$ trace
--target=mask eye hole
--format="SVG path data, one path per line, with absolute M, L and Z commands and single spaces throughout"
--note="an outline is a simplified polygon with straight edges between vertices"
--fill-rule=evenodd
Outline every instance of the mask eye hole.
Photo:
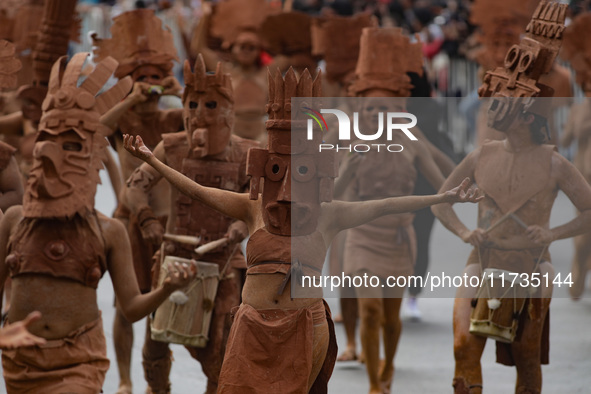
M 268 160 L 265 167 L 265 176 L 271 181 L 275 182 L 280 181 L 284 177 L 286 172 L 287 166 L 283 159 L 276 156 L 271 156 Z
M 312 158 L 304 156 L 293 158 L 292 165 L 294 169 L 293 174 L 292 172 L 293 179 L 299 182 L 308 182 L 312 180 L 316 175 L 316 164 Z
M 196 109 L 198 107 L 198 103 L 194 101 L 190 101 L 189 104 L 189 108 L 192 109 Z
M 73 142 L 67 141 L 69 142 L 64 142 L 62 145 L 62 149 L 65 151 L 71 151 L 80 152 L 82 149 L 82 144 L 81 144 L 77 142 Z
M 206 108 L 211 109 L 215 109 L 217 106 L 217 102 L 215 101 L 209 101 L 205 103 Z

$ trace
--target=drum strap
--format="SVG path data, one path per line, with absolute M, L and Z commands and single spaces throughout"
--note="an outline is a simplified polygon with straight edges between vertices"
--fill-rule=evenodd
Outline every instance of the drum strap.
M 535 265 L 531 273 L 537 272 L 541 261 L 542 257 L 546 251 L 550 244 L 546 244 L 542 249 L 539 257 L 535 261 Z M 484 272 L 484 268 L 481 255 L 481 251 L 479 245 L 477 247 L 480 269 L 481 270 L 480 275 L 482 276 Z M 521 309 L 517 311 L 517 304 L 518 303 L 514 302 L 514 309 L 513 311 L 515 316 L 521 314 Z M 488 285 L 485 286 L 487 294 L 486 295 L 488 299 L 491 299 L 490 289 Z M 509 292 L 513 288 L 508 287 L 504 294 L 501 295 L 501 298 L 504 298 Z M 480 297 L 480 292 L 479 290 L 476 297 Z M 473 301 L 473 305 L 475 304 Z M 506 216 L 509 217 L 510 215 Z

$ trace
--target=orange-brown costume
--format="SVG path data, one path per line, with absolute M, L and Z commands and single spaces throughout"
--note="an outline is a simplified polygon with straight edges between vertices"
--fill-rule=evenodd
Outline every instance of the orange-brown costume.
M 260 226 L 251 235 L 247 247 L 247 277 L 242 304 L 235 314 L 219 384 L 219 393 L 242 393 L 246 392 L 269 393 L 283 392 L 304 393 L 326 393 L 328 380 L 333 370 L 337 349 L 330 313 L 316 289 L 302 288 L 298 285 L 303 275 L 313 277 L 320 274 L 326 254 L 326 246 L 323 234 L 318 231 L 317 226 L 321 202 L 332 200 L 332 179 L 335 171 L 333 155 L 319 155 L 313 143 L 300 145 L 292 151 L 292 131 L 301 132 L 302 121 L 291 119 L 291 97 L 318 97 L 320 92 L 320 77 L 313 80 L 307 70 L 297 80 L 294 70 L 290 68 L 284 79 L 279 71 L 269 78 L 270 104 L 266 107 L 270 117 L 267 126 L 269 137 L 268 149 L 250 149 L 246 173 L 252 176 L 250 187 L 250 199 L 260 199 Z M 277 288 L 259 288 L 271 282 L 278 283 Z M 258 305 L 277 305 L 277 309 L 262 307 L 254 308 Z M 261 178 L 264 179 L 264 188 L 259 196 Z M 316 133 L 314 143 L 320 143 L 320 134 Z M 275 294 L 275 301 L 269 300 L 269 294 Z
M 390 276 L 407 276 L 413 274 L 413 267 L 416 254 L 416 238 L 412 222 L 415 215 L 409 213 L 405 214 L 385 216 L 363 225 L 348 230 L 344 254 L 344 274 L 351 275 L 365 271 L 383 278 Z M 352 187 L 356 201 L 373 200 L 396 196 L 408 195 L 412 194 L 417 174 L 414 164 L 400 154 L 394 154 L 379 152 L 368 152 L 358 167 L 356 179 Z
M 227 273 L 219 282 L 215 300 L 211 324 L 208 335 L 209 339 L 205 348 L 187 347 L 192 356 L 200 362 L 203 370 L 208 379 L 208 390 L 215 390 L 224 358 L 225 349 L 231 322 L 230 313 L 232 308 L 240 304 L 240 290 L 236 281 L 229 278 L 239 274 L 233 267 L 245 267 L 244 258 L 241 252 L 231 244 L 200 256 L 194 253 L 194 246 L 164 240 L 162 250 L 164 254 L 153 270 L 157 274 L 160 270 L 160 263 L 166 255 L 195 259 L 219 265 L 219 271 Z M 223 153 L 212 158 L 191 158 L 187 132 L 170 133 L 162 136 L 168 165 L 205 186 L 220 188 L 237 192 L 244 191 L 247 184 L 245 171 L 247 149 L 258 144 L 232 135 L 229 145 Z M 173 234 L 199 236 L 203 244 L 223 238 L 233 220 L 190 198 L 179 194 L 174 206 L 176 220 Z M 163 361 L 153 357 L 168 353 L 168 344 L 154 341 L 147 335 L 144 347 L 144 369 L 151 388 L 155 393 L 166 389 L 168 378 L 167 367 L 158 371 L 164 361 L 170 369 L 170 355 Z M 224 271 L 225 264 L 229 264 L 228 268 Z M 156 276 L 153 284 L 157 283 Z
M 104 229 L 94 208 L 94 197 L 105 146 L 105 127 L 98 121 L 101 115 L 124 96 L 131 86 L 130 80 L 122 80 L 113 89 L 102 94 L 95 99 L 95 95 L 116 68 L 117 62 L 107 57 L 79 86 L 77 82 L 88 53 L 75 54 L 66 67 L 66 58 L 62 57 L 53 67 L 49 84 L 49 92 L 44 102 L 34 159 L 22 207 L 16 207 L 7 213 L 6 217 L 12 217 L 8 231 L 4 226 L 2 237 L 2 282 L 8 272 L 13 280 L 13 298 L 7 319 L 16 321 L 23 308 L 38 308 L 47 317 L 61 308 L 81 307 L 77 298 L 60 294 L 50 301 L 46 295 L 52 292 L 50 283 L 55 283 L 66 292 L 73 289 L 94 299 L 97 285 L 107 268 L 109 257 Z M 96 307 L 96 314 L 65 335 L 54 337 L 45 344 L 2 352 L 4 376 L 8 392 L 68 392 L 99 393 L 109 364 L 99 311 L 95 305 L 84 305 L 84 309 L 91 311 Z M 50 333 L 55 322 L 49 317 L 44 326 Z M 65 322 L 79 317 L 75 311 L 64 317 Z M 23 283 L 32 285 L 23 292 Z M 19 219 L 13 218 L 16 211 Z
M 514 153 L 507 152 L 501 141 L 491 141 L 483 144 L 475 170 L 475 181 L 486 194 L 485 200 L 479 204 L 481 226 L 489 227 L 502 217 L 506 212 L 513 212 L 517 217 L 522 218 L 528 225 L 545 224 L 547 214 L 540 214 L 541 207 L 536 198 L 537 194 L 544 189 L 550 176 L 552 155 L 556 150 L 552 145 L 540 145 L 526 152 Z M 536 269 L 538 260 L 550 262 L 550 255 L 545 247 L 530 249 L 508 250 L 480 247 L 480 251 L 474 248 L 466 264 L 480 264 L 482 269 L 495 268 L 514 272 L 531 274 Z M 549 364 L 549 312 L 542 314 L 542 300 L 538 297 L 529 299 L 520 318 L 518 327 L 523 328 L 524 324 L 540 326 L 541 337 L 521 337 L 521 329 L 517 332 L 516 343 L 528 343 L 540 349 L 540 360 L 542 364 Z M 499 229 L 491 231 L 491 237 L 501 233 L 503 238 L 522 235 L 525 230 L 516 222 L 509 218 Z M 510 366 L 515 365 L 512 354 L 513 350 L 510 344 L 497 342 L 497 362 Z
M 125 204 L 119 204 L 113 216 L 128 221 L 127 228 L 132 249 L 134 267 L 141 292 L 150 292 L 151 285 L 152 259 L 159 246 L 146 241 L 142 233 L 142 224 L 149 220 L 158 219 L 164 226 L 166 222 L 166 215 L 156 215 L 151 209 L 145 210 L 139 215 L 132 215 Z M 183 130 L 182 109 L 170 109 L 156 112 L 146 115 L 140 115 L 130 111 L 119 121 L 118 128 L 112 138 L 118 148 L 122 149 L 120 139 L 122 134 L 141 135 L 147 146 L 153 149 L 162 138 L 162 134 Z M 161 182 L 151 194 L 160 200 L 167 196 L 168 190 L 164 182 Z M 130 159 L 125 152 L 121 152 L 126 160 Z
M 333 369 L 337 351 L 335 334 L 328 306 L 321 301 L 307 308 L 290 310 L 280 309 L 258 310 L 244 303 L 235 312 L 219 386 L 219 393 L 240 393 L 244 392 L 269 393 L 287 392 L 294 393 L 307 393 L 309 380 L 313 363 L 313 327 L 325 321 L 329 321 L 329 349 L 320 373 L 309 393 L 319 393 L 326 392 L 326 386 Z M 247 275 L 255 275 L 281 273 L 286 275 L 284 285 L 277 292 L 282 292 L 290 279 L 295 281 L 299 275 L 315 276 L 320 275 L 326 254 L 326 248 L 322 234 L 317 231 L 308 235 L 292 237 L 272 234 L 265 228 L 261 228 L 251 235 L 247 245 Z
M 25 274 L 45 275 L 73 280 L 96 289 L 98 282 L 106 270 L 106 266 L 102 236 L 96 217 L 91 214 L 86 220 L 78 216 L 69 221 L 57 219 L 26 219 L 22 221 L 10 241 L 6 262 L 13 277 Z M 2 352 L 4 379 L 9 393 L 23 392 L 42 388 L 42 392 L 66 392 L 95 393 L 100 392 L 109 363 L 106 354 L 106 343 L 102 326 L 102 320 L 98 319 L 79 328 L 62 339 L 49 341 L 44 345 L 23 348 Z
M 2 367 L 7 393 L 66 393 L 93 394 L 101 392 L 106 373 L 109 367 L 109 361 L 106 355 L 106 342 L 102 325 L 102 318 L 87 324 L 72 332 L 65 338 L 57 340 L 50 340 L 44 345 L 7 350 L 2 350 Z
M 434 211 L 444 225 L 465 241 L 476 246 L 463 273 L 469 276 L 480 275 L 485 268 L 494 268 L 525 274 L 530 278 L 547 274 L 550 278 L 553 271 L 546 247 L 554 240 L 577 234 L 585 230 L 584 226 L 575 219 L 559 228 L 570 227 L 569 231 L 549 229 L 550 211 L 560 188 L 579 209 L 586 210 L 588 186 L 580 182 L 580 174 L 556 152 L 553 146 L 543 144 L 544 124 L 550 112 L 549 98 L 542 97 L 552 96 L 552 89 L 541 83 L 541 76 L 551 70 L 561 44 L 566 7 L 555 2 L 541 1 L 526 29 L 527 34 L 507 52 L 504 66 L 487 71 L 479 91 L 479 96 L 490 98 L 483 103 L 488 115 L 487 125 L 505 134 L 504 140 L 487 142 L 464 159 L 448 178 L 444 187 L 465 176 L 472 177 L 486 196 L 478 205 L 478 229 L 469 231 L 457 217 L 450 206 L 433 207 Z M 551 297 L 551 287 L 542 283 L 537 286 L 532 285 L 527 295 L 507 294 L 507 302 L 525 302 L 525 310 L 514 309 L 512 318 L 519 321 L 517 339 L 497 347 L 497 361 L 506 365 L 515 365 L 517 370 L 516 393 L 540 393 L 542 384 L 541 363 L 548 363 L 548 314 Z M 453 386 L 457 394 L 478 393 L 482 392 L 482 374 L 480 361 L 488 335 L 471 326 L 470 312 L 483 302 L 491 311 L 496 309 L 484 299 L 477 302 L 470 298 L 477 297 L 476 290 L 467 285 L 458 288 L 454 308 L 454 346 L 455 372 Z
M 162 22 L 151 10 L 139 9 L 124 13 L 115 18 L 111 31 L 112 39 L 101 39 L 94 35 L 93 43 L 96 47 L 95 54 L 98 61 L 108 55 L 113 57 L 120 63 L 114 75 L 120 79 L 131 74 L 144 65 L 153 66 L 160 70 L 164 76 L 170 76 L 174 60 L 178 60 L 171 32 L 167 27 L 162 28 Z M 122 146 L 122 134 L 141 135 L 146 145 L 152 149 L 160 142 L 164 133 L 177 132 L 183 129 L 182 109 L 172 109 L 138 113 L 130 108 L 122 117 L 117 120 L 114 132 L 109 138 L 113 146 L 117 151 L 120 159 L 123 178 L 127 179 L 140 162 L 126 153 Z M 126 222 L 132 248 L 133 261 L 141 291 L 148 292 L 151 286 L 151 276 L 152 257 L 159 246 L 145 240 L 142 234 L 142 225 L 155 218 L 165 224 L 166 218 L 162 207 L 167 205 L 168 187 L 164 181 L 153 190 L 149 209 L 142 211 L 142 215 L 132 215 L 128 206 L 121 202 L 113 216 Z
M 223 73 L 220 62 L 216 73 L 206 73 L 203 57 L 199 56 L 193 73 L 188 63 L 183 66 L 186 86 L 183 96 L 185 131 L 165 134 L 155 150 L 158 156 L 172 168 L 205 186 L 235 192 L 243 192 L 248 185 L 245 171 L 247 149 L 258 145 L 257 141 L 246 140 L 231 134 L 233 119 L 233 99 L 230 75 Z M 194 200 L 171 189 L 171 203 L 165 229 L 171 237 L 180 236 L 199 237 L 195 244 L 189 245 L 168 239 L 164 241 L 153 272 L 158 275 L 161 262 L 168 256 L 190 258 L 219 265 L 219 272 L 225 272 L 218 285 L 209 333 L 202 333 L 209 338 L 205 348 L 187 347 L 192 356 L 199 361 L 208 380 L 207 393 L 216 392 L 231 320 L 230 309 L 240 303 L 240 289 L 236 279 L 237 273 L 234 267 L 245 267 L 244 259 L 237 244 L 247 235 L 242 223 L 234 220 L 208 207 L 201 202 Z M 143 361 L 145 376 L 151 391 L 155 393 L 170 393 L 169 374 L 172 360 L 168 344 L 152 340 L 148 329 L 143 352 Z M 141 215 L 143 204 L 153 187 L 162 179 L 148 164 L 142 164 L 130 177 L 126 191 L 130 199 L 133 194 L 137 206 L 131 207 Z M 232 241 L 201 256 L 194 251 L 196 244 L 203 244 L 230 237 Z M 153 231 L 165 230 L 151 219 Z M 158 279 L 156 275 L 152 284 L 156 285 Z M 232 235 L 235 231 L 240 235 Z
M 267 101 L 267 85 L 265 68 L 261 63 L 261 52 L 264 46 L 261 36 L 261 26 L 266 18 L 272 11 L 268 3 L 263 0 L 232 0 L 218 3 L 215 7 L 211 20 L 211 36 L 221 41 L 221 49 L 230 51 L 231 62 L 225 63 L 224 68 L 231 75 L 233 88 L 235 119 L 233 133 L 242 138 L 264 140 L 264 107 Z

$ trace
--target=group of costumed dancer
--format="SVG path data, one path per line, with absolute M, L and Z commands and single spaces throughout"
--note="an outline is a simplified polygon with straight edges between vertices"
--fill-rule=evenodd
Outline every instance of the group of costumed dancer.
M 119 377 L 118 394 L 131 394 L 132 323 L 148 315 L 141 362 L 150 394 L 171 393 L 172 343 L 182 343 L 207 376 L 206 393 L 325 393 L 338 355 L 332 314 L 319 288 L 303 288 L 301 277 L 321 275 L 330 247 L 330 271 L 387 278 L 412 276 L 419 248 L 426 249 L 433 218 L 413 226 L 414 212 L 429 207 L 446 228 L 474 247 L 463 273 L 481 277 L 484 272 L 513 272 L 554 276 L 547 247 L 555 240 L 576 236 L 572 297 L 581 297 L 590 260 L 591 194 L 587 136 L 588 100 L 573 109 L 561 142 L 566 145 L 579 141 L 574 166 L 556 151 L 557 136 L 550 114 L 572 94 L 561 91 L 571 76 L 554 62 L 564 41 L 562 56 L 571 63 L 585 95 L 591 94 L 591 46 L 584 38 L 589 31 L 591 13 L 579 15 L 565 30 L 566 6 L 543 0 L 533 7 L 476 0 L 473 21 L 482 26 L 482 51 L 475 56 L 482 65 L 478 125 L 479 146 L 456 165 L 417 127 L 409 129 L 418 140 L 410 141 L 404 133 L 384 134 L 374 142 L 404 146 L 396 155 L 371 150 L 363 155 L 319 150 L 319 145 L 338 138 L 308 125 L 307 105 L 329 102 L 324 97 L 359 97 L 361 128 L 368 129 L 383 110 L 404 114 L 425 78 L 421 45 L 398 28 L 379 27 L 369 15 L 317 17 L 275 8 L 263 0 L 228 0 L 211 7 L 205 2 L 203 17 L 187 47 L 189 58 L 182 65 L 184 88 L 173 75 L 174 61 L 179 61 L 171 33 L 150 9 L 131 10 L 114 18 L 110 38 L 93 37 L 95 67 L 89 65 L 87 52 L 66 57 L 76 1 L 46 0 L 44 7 L 32 3 L 42 17 L 31 57 L 16 56 L 15 34 L 0 42 L 0 87 L 14 89 L 19 69 L 28 72 L 17 92 L 23 109 L 0 117 L 2 132 L 16 147 L 0 142 L 0 281 L 5 289 L 5 325 L 0 331 L 4 380 L 7 393 L 100 393 L 110 364 L 97 297 L 97 284 L 108 270 L 116 296 L 113 334 Z M 516 393 L 541 393 L 541 364 L 548 363 L 550 285 L 510 299 L 485 298 L 480 288 L 458 287 L 453 313 L 454 391 L 459 394 L 480 393 L 484 389 L 480 361 L 487 338 L 497 339 L 497 362 L 517 367 Z M 405 288 L 381 286 L 343 289 L 341 311 L 348 342 L 340 359 L 364 359 L 371 393 L 389 393 L 395 373 L 394 360 L 401 331 L 400 311 Z M 112 219 L 95 210 L 95 195 L 102 166 L 106 166 L 119 202 Z M 550 229 L 550 213 L 558 192 L 563 191 L 578 211 L 573 220 Z M 478 203 L 478 225 L 473 231 L 461 222 L 451 206 L 456 203 Z M 479 313 L 492 314 L 509 311 L 508 327 L 478 319 Z M 183 108 L 161 109 L 164 96 L 177 96 Z M 420 176 L 436 193 L 415 196 Z M 355 325 L 360 320 L 361 355 L 357 355 Z M 110 143 L 119 156 L 120 169 L 106 148 Z M 320 58 L 325 59 L 325 73 L 316 70 Z M 503 41 L 490 38 L 502 30 Z

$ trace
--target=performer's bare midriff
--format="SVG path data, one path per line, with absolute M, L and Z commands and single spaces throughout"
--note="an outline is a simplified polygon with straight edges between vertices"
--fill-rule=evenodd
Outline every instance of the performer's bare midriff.
M 15 296 L 8 313 L 8 321 L 12 322 L 21 321 L 30 313 L 36 310 L 41 312 L 42 318 L 31 325 L 29 329 L 31 333 L 49 340 L 65 338 L 70 333 L 78 328 L 99 318 L 99 311 L 97 303 L 96 290 L 92 288 L 68 279 L 60 279 L 43 275 L 28 274 L 13 278 L 13 292 Z

